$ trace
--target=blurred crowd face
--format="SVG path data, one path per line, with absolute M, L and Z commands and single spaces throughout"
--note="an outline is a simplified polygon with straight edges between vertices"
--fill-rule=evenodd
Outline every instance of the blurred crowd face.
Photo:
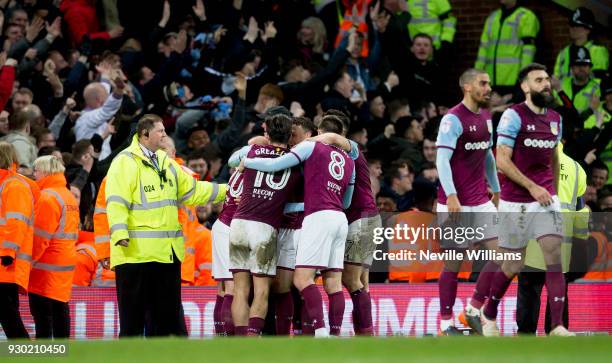
M 381 96 L 377 96 L 371 101 L 370 106 L 370 112 L 373 117 L 378 118 L 383 118 L 385 112 L 386 106 Z
M 410 141 L 414 143 L 418 143 L 422 141 L 424 137 L 423 132 L 423 127 L 419 121 L 415 119 L 414 118 L 411 122 L 411 126 L 410 127 L 406 132 L 406 138 Z
M 12 103 L 13 113 L 16 113 L 20 111 L 24 108 L 32 103 L 32 99 L 29 94 L 21 93 L 15 93 L 13 97 Z
M 49 146 L 50 147 L 54 147 L 56 146 L 56 142 L 54 137 L 52 133 L 49 132 L 42 135 L 38 141 L 37 146 L 39 149 L 43 147 Z
M 28 17 L 27 13 L 23 10 L 15 10 L 13 12 L 9 22 L 15 24 L 19 25 L 25 29 L 27 27 L 28 23 Z
M 591 176 L 591 180 L 592 184 L 595 188 L 597 190 L 601 189 L 606 183 L 608 179 L 608 173 L 605 169 L 593 168 Z
M 438 173 L 436 168 L 432 168 L 428 169 L 424 169 L 422 172 L 423 177 L 429 181 L 433 183 L 436 183 L 438 180 Z
M 195 159 L 187 161 L 187 167 L 192 170 L 196 173 L 200 175 L 201 179 L 205 177 L 208 172 L 208 167 L 207 162 L 202 158 L 198 158 L 200 159 Z
M 430 40 L 426 37 L 419 37 L 415 38 L 411 47 L 411 50 L 414 55 L 419 61 L 424 62 L 428 61 L 431 57 L 433 53 L 433 46 Z
M 570 26 L 569 29 L 569 35 L 571 40 L 574 41 L 580 40 L 587 39 L 590 32 L 591 31 L 587 28 L 580 26 Z
M 351 136 L 351 140 L 352 140 L 363 146 L 365 146 L 366 145 L 368 141 L 368 136 L 367 131 L 365 128 L 360 131 L 356 133 Z
M 471 83 L 468 83 L 465 87 L 465 91 L 474 102 L 480 107 L 485 108 L 489 106 L 491 100 L 492 92 L 489 74 L 478 74 Z
M 76 200 L 77 204 L 80 204 L 81 192 L 77 187 L 70 185 L 70 191 L 72 195 L 73 195 Z
M 348 73 L 344 72 L 342 76 L 339 80 L 336 81 L 335 87 L 336 91 L 346 98 L 350 98 L 351 97 L 354 86 L 354 82 L 353 80 Z
M 436 161 L 436 148 L 435 141 L 427 139 L 424 139 L 423 144 L 423 154 L 424 156 L 427 161 L 435 163 Z
M 608 196 L 604 198 L 603 197 L 600 201 L 599 199 L 599 206 L 601 210 L 612 209 L 612 196 Z
M 591 74 L 591 66 L 589 65 L 574 65 L 571 67 L 571 71 L 574 79 L 580 84 L 588 82 L 589 79 Z
M 372 177 L 378 179 L 381 177 L 382 173 L 382 166 L 380 162 L 381 161 L 374 161 L 376 162 L 369 163 L 369 171 L 370 177 Z
M 304 45 L 311 45 L 314 43 L 314 39 L 315 33 L 313 29 L 309 27 L 303 26 L 302 26 L 300 30 L 300 35 L 299 37 Z
M 392 212 L 396 211 L 397 207 L 395 202 L 392 198 L 386 197 L 378 197 L 377 200 L 377 206 L 379 211 L 382 212 Z
M 207 131 L 203 130 L 197 130 L 199 131 L 192 132 L 189 138 L 187 143 L 188 147 L 195 150 L 204 147 L 210 143 L 210 138 Z
M 414 179 L 414 175 L 409 171 L 408 167 L 402 167 L 398 169 L 400 174 L 399 178 L 394 178 L 394 182 L 395 188 L 393 188 L 397 193 L 401 195 L 412 190 L 412 184 Z
M 23 36 L 23 28 L 17 25 L 9 25 L 6 31 L 5 30 L 5 35 L 9 42 L 13 44 L 20 40 Z

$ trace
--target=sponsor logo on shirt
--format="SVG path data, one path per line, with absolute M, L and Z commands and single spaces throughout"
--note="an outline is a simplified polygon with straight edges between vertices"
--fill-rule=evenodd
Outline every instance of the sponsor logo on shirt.
M 545 149 L 551 149 L 555 148 L 556 144 L 556 142 L 548 140 L 542 140 L 526 138 L 523 142 L 524 145 L 528 147 L 538 148 Z
M 485 141 L 482 142 L 466 143 L 464 146 L 465 150 L 481 150 L 488 149 L 491 142 Z

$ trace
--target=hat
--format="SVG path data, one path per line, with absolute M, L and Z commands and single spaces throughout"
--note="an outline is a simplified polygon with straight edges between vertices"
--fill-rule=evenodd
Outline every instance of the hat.
M 285 115 L 289 117 L 293 117 L 291 113 L 286 107 L 282 106 L 275 106 L 268 108 L 268 109 L 265 113 L 256 115 L 258 118 L 263 119 L 277 115 Z
M 573 13 L 570 19 L 570 26 L 579 26 L 584 27 L 589 29 L 593 29 L 595 24 L 595 20 L 594 15 L 592 11 L 585 7 L 578 7 Z
M 570 66 L 577 65 L 592 65 L 591 57 L 589 51 L 586 47 L 578 46 L 579 47 L 572 46 L 570 49 Z

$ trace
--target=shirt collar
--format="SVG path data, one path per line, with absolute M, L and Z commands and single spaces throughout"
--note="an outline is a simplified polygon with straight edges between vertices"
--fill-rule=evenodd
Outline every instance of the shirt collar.
M 145 156 L 151 159 L 153 156 L 154 155 L 156 156 L 155 152 L 152 151 L 140 143 L 139 144 L 139 145 Z

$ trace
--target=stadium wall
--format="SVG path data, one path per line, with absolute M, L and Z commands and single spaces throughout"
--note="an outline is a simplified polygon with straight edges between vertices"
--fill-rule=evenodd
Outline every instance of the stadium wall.
M 381 336 L 422 336 L 431 334 L 436 335 L 438 331 L 439 313 L 438 288 L 437 284 L 373 284 L 371 288 L 373 319 L 375 334 Z M 74 288 L 70 304 L 71 314 L 71 337 L 78 340 L 97 339 L 112 339 L 117 338 L 119 327 L 115 290 L 111 288 Z M 571 284 L 569 290 L 570 314 L 570 328 L 574 331 L 604 331 L 612 334 L 612 283 L 594 283 L 592 284 Z M 215 301 L 216 289 L 204 287 L 183 288 L 182 295 L 184 311 L 191 339 L 213 337 L 213 312 Z M 515 317 L 516 305 L 516 284 L 513 284 L 500 305 L 498 324 L 503 335 L 514 335 L 516 331 Z M 463 309 L 473 291 L 473 284 L 462 283 L 459 287 L 457 299 L 454 309 L 456 316 Z M 346 308 L 342 330 L 342 336 L 353 336 L 351 317 L 352 301 L 345 291 Z M 29 311 L 27 298 L 22 297 L 20 303 L 21 315 L 30 334 L 34 338 L 34 323 Z M 543 334 L 544 309 L 542 307 L 540 317 L 540 334 Z M 325 316 L 327 316 L 327 302 L 324 301 Z M 5 339 L 4 334 L 0 328 L 0 339 Z M 545 293 L 541 301 L 545 307 Z M 462 327 L 457 320 L 457 326 Z

